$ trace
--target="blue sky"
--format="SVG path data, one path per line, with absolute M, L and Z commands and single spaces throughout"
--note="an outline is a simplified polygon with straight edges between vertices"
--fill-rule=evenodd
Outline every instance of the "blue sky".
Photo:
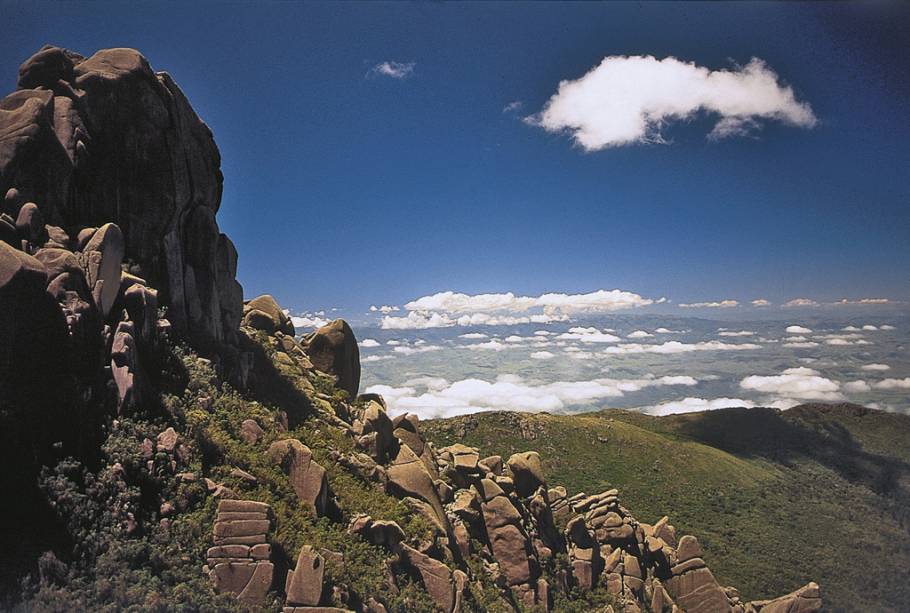
M 800 296 L 819 301 L 873 297 L 910 300 L 910 128 L 907 121 L 910 80 L 905 38 L 910 22 L 910 4 L 476 4 L 159 3 L 111 4 L 1 2 L 4 24 L 0 45 L 0 86 L 12 91 L 18 64 L 47 41 L 88 54 L 103 47 L 138 47 L 157 70 L 168 70 L 212 129 L 223 156 L 225 191 L 218 222 L 240 250 L 240 279 L 248 297 L 268 291 L 296 311 L 333 307 L 363 312 L 369 304 L 399 304 L 438 292 L 584 293 L 616 288 L 677 303 L 764 298 L 778 304 Z M 607 56 L 671 56 L 710 70 L 735 70 L 757 56 L 815 117 L 814 128 L 770 120 L 751 135 L 710 140 L 718 114 L 698 113 L 684 121 L 668 121 L 660 131 L 667 144 L 631 144 L 587 152 L 570 137 L 521 121 L 541 111 L 563 80 L 579 80 Z M 372 69 L 386 61 L 413 66 L 406 78 L 383 75 Z M 523 103 L 517 111 L 502 110 L 515 100 Z

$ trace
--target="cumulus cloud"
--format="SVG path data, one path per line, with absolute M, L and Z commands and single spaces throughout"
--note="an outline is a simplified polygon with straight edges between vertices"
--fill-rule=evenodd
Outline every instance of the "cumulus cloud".
M 865 298 L 854 300 L 849 300 L 845 298 L 833 303 L 837 305 L 875 305 L 892 304 L 891 300 L 887 298 Z
M 649 414 L 658 416 L 715 410 L 720 409 L 734 407 L 740 407 L 753 408 L 756 404 L 747 400 L 736 398 L 723 398 L 707 399 L 696 397 L 687 397 L 681 400 L 671 401 L 662 403 L 649 407 L 643 408 L 642 411 Z
M 727 330 L 723 330 L 718 332 L 718 336 L 727 337 L 738 337 L 753 336 L 756 332 L 744 330 L 736 331 Z
M 643 330 L 636 330 L 627 335 L 627 338 L 646 338 L 653 337 L 654 335 Z
M 483 339 L 488 338 L 488 335 L 483 333 L 478 333 L 468 333 L 459 335 L 459 338 L 470 339 Z
M 694 343 L 684 343 L 677 341 L 669 341 L 664 343 L 651 345 L 627 343 L 610 347 L 603 350 L 603 354 L 630 354 L 639 353 L 672 354 L 685 353 L 697 351 L 727 351 L 760 349 L 761 345 L 749 343 L 736 344 L 719 341 L 709 341 Z
M 568 133 L 586 152 L 639 143 L 665 143 L 660 129 L 671 121 L 682 121 L 703 113 L 720 116 L 709 137 L 717 139 L 753 133 L 766 121 L 778 121 L 788 125 L 810 128 L 818 122 L 808 103 L 797 100 L 792 89 L 780 83 L 777 75 L 762 59 L 754 58 L 746 65 L 728 70 L 713 70 L 671 57 L 659 60 L 652 56 L 609 56 L 579 79 L 561 81 L 557 91 L 538 114 L 526 118 L 526 122 L 551 132 Z
M 300 316 L 290 316 L 291 321 L 297 331 L 310 328 L 319 328 L 331 322 L 327 319 L 316 314 L 304 314 Z
M 399 388 L 382 385 L 374 385 L 366 389 L 366 393 L 379 393 L 385 398 L 390 414 L 414 413 L 423 418 L 444 417 L 487 410 L 560 411 L 569 406 L 593 402 L 607 398 L 618 397 L 650 387 L 663 386 L 695 386 L 699 381 L 689 376 L 644 377 L 636 379 L 619 379 L 601 378 L 584 381 L 561 381 L 545 384 L 535 384 L 515 375 L 500 375 L 492 382 L 474 378 L 442 384 L 438 379 L 433 386 L 414 380 Z
M 910 376 L 902 379 L 890 378 L 874 383 L 874 387 L 878 389 L 890 390 L 901 389 L 910 389 Z
M 890 370 L 890 366 L 886 364 L 876 363 L 872 363 L 861 366 L 861 369 L 867 371 L 885 371 Z
M 372 355 L 366 356 L 361 358 L 361 363 L 366 363 L 380 361 L 390 359 L 394 356 L 391 355 Z
M 682 331 L 678 331 L 669 329 L 665 327 L 660 327 L 653 331 L 657 334 L 681 334 L 684 332 Z
M 891 325 L 886 324 L 880 326 L 880 330 L 885 331 L 891 331 L 896 330 L 896 327 Z
M 804 307 L 817 307 L 821 305 L 818 302 L 814 300 L 806 298 L 797 298 L 786 302 L 781 306 L 785 308 Z
M 502 311 L 515 312 L 524 312 L 536 308 L 564 313 L 579 312 L 609 312 L 651 305 L 662 300 L 655 301 L 631 292 L 615 289 L 613 290 L 599 290 L 585 294 L 546 293 L 536 297 L 517 296 L 512 293 L 470 295 L 448 291 L 422 297 L 405 304 L 405 308 L 411 311 L 435 311 L 451 313 L 481 313 Z
M 857 380 L 855 381 L 851 381 L 843 384 L 843 390 L 847 392 L 854 392 L 854 393 L 871 391 L 871 387 L 866 381 L 862 380 Z
M 358 343 L 361 348 L 371 348 L 380 346 L 380 343 L 374 339 L 370 338 L 365 338 Z
M 452 326 L 513 325 L 532 323 L 544 324 L 567 320 L 570 313 L 601 313 L 641 307 L 665 302 L 664 298 L 656 300 L 645 298 L 635 293 L 617 290 L 600 290 L 586 294 L 572 294 L 550 293 L 534 297 L 516 295 L 512 293 L 486 294 L 471 295 L 449 291 L 421 297 L 404 305 L 409 312 L 406 316 L 383 316 L 379 325 L 386 329 L 418 329 L 448 327 Z
M 821 375 L 818 371 L 804 367 L 785 369 L 781 374 L 768 376 L 754 375 L 746 377 L 740 381 L 740 388 L 778 396 L 788 399 L 838 401 L 845 399 L 840 391 L 840 384 Z
M 817 342 L 806 340 L 800 340 L 786 339 L 789 341 L 782 344 L 784 347 L 793 348 L 811 348 L 816 347 L 820 344 Z
M 406 62 L 384 61 L 372 67 L 369 74 L 375 76 L 384 76 L 399 80 L 408 78 L 413 75 L 416 66 L 416 62 Z
M 539 360 L 543 360 L 552 359 L 556 355 L 548 351 L 538 351 L 530 354 L 530 358 Z
M 379 312 L 384 314 L 388 314 L 388 313 L 400 311 L 400 308 L 397 306 L 384 305 L 377 307 L 376 305 L 372 305 L 368 308 L 372 312 Z
M 682 308 L 731 308 L 738 307 L 740 303 L 736 300 L 726 299 L 725 300 L 717 301 L 699 302 L 678 304 Z
M 559 340 L 576 340 L 585 343 L 613 343 L 620 342 L 622 339 L 617 336 L 603 332 L 593 327 L 572 327 L 568 332 L 555 336 Z
M 789 325 L 785 330 L 786 333 L 791 334 L 811 334 L 813 331 L 809 328 L 797 325 Z
M 755 299 L 751 301 L 751 303 L 753 307 L 766 307 L 771 305 L 772 303 L 769 301 L 765 299 Z

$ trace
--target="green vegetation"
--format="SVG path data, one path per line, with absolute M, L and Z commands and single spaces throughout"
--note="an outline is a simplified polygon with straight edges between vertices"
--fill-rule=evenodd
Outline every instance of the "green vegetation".
M 458 441 L 506 457 L 518 451 L 537 450 L 541 455 L 549 482 L 591 493 L 618 486 L 623 503 L 640 521 L 653 522 L 667 514 L 680 534 L 695 534 L 705 549 L 705 559 L 722 583 L 736 586 L 747 600 L 783 594 L 813 579 L 821 584 L 827 605 L 832 611 L 901 610 L 910 600 L 906 571 L 910 558 L 910 418 L 844 405 L 835 407 L 809 406 L 784 412 L 767 409 L 737 409 L 663 417 L 618 410 L 567 416 L 541 414 L 489 413 L 423 423 L 423 432 L 440 447 Z

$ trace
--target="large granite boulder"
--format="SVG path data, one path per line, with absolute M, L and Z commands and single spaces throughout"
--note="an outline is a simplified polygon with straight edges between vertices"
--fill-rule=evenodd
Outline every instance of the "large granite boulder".
M 318 329 L 305 337 L 305 350 L 315 368 L 323 372 L 334 375 L 337 379 L 338 387 L 348 392 L 350 398 L 356 398 L 360 380 L 361 370 L 358 346 L 353 332 L 349 325 L 343 319 L 338 319 Z
M 43 231 L 43 223 L 72 230 L 72 237 L 83 227 L 114 223 L 122 233 L 119 248 L 133 270 L 160 290 L 174 328 L 201 342 L 234 343 L 241 312 L 242 291 L 236 281 L 236 251 L 228 238 L 219 232 L 215 219 L 222 193 L 220 156 L 211 134 L 167 72 L 154 73 L 145 57 L 133 49 L 104 49 L 87 58 L 59 47 L 45 46 L 20 66 L 18 90 L 0 101 L 0 194 L 16 187 L 20 230 L 31 233 Z M 88 259 L 87 278 L 94 293 L 98 279 L 106 281 L 99 297 L 105 315 L 117 290 L 109 280 L 114 271 L 106 255 L 99 261 Z M 38 202 L 41 216 L 28 208 L 19 219 L 21 203 Z M 112 237 L 104 237 L 105 255 Z
M 325 469 L 313 460 L 311 451 L 306 445 L 295 439 L 284 439 L 271 444 L 267 451 L 267 455 L 271 461 L 279 465 L 290 478 L 291 484 L 301 503 L 315 516 L 324 516 L 328 508 L 329 498 L 329 488 Z

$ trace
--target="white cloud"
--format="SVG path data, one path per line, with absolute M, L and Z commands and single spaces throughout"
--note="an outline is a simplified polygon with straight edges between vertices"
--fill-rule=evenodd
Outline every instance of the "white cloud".
M 726 300 L 703 302 L 690 303 L 678 304 L 682 308 L 732 308 L 740 306 L 737 300 L 725 299 Z
M 811 348 L 816 347 L 820 344 L 817 342 L 805 340 L 806 341 L 798 341 L 791 339 L 787 339 L 789 342 L 782 343 L 784 347 L 793 348 Z
M 434 311 L 452 313 L 478 313 L 504 311 L 513 312 L 525 312 L 534 308 L 540 308 L 549 313 L 594 312 L 608 312 L 650 305 L 660 301 L 645 298 L 635 293 L 615 289 L 613 290 L 600 290 L 586 294 L 547 293 L 536 297 L 517 296 L 512 293 L 470 295 L 448 291 L 422 297 L 405 304 L 405 308 L 411 311 Z
M 874 383 L 874 388 L 887 390 L 900 389 L 910 389 L 910 376 L 902 379 L 890 378 Z
M 765 299 L 755 299 L 751 301 L 751 303 L 753 307 L 766 307 L 771 305 L 772 303 L 769 301 Z
M 841 330 L 845 331 L 852 332 L 857 332 L 861 330 L 861 328 L 854 326 L 850 325 L 845 327 Z
M 562 315 L 535 314 L 525 316 L 493 315 L 486 313 L 475 313 L 453 317 L 447 313 L 443 313 L 428 311 L 411 311 L 405 317 L 385 316 L 381 318 L 380 328 L 387 329 L 418 329 L 441 328 L 456 326 L 467 327 L 486 326 L 508 326 L 534 323 L 539 324 L 550 323 L 567 320 L 568 316 Z
M 627 338 L 646 338 L 653 337 L 654 335 L 643 330 L 636 330 L 627 335 Z
M 383 329 L 425 329 L 455 326 L 456 322 L 451 319 L 448 315 L 436 313 L 430 313 L 413 311 L 402 317 L 385 316 L 381 317 L 380 326 Z
M 761 345 L 747 343 L 737 344 L 726 343 L 721 341 L 707 341 L 690 344 L 677 341 L 669 341 L 661 344 L 649 345 L 627 343 L 609 347 L 603 350 L 603 354 L 629 354 L 640 353 L 673 354 L 697 351 L 719 351 L 760 349 Z
M 727 337 L 739 337 L 752 336 L 756 333 L 752 331 L 743 330 L 737 331 L 725 330 L 718 332 L 718 336 Z
M 849 300 L 845 298 L 833 303 L 837 305 L 873 305 L 892 304 L 891 300 L 887 298 L 865 298 L 854 300 Z
M 874 325 L 867 324 L 862 326 L 862 330 L 865 331 L 877 331 L 878 327 Z
M 618 397 L 650 387 L 665 386 L 692 386 L 697 384 L 697 380 L 687 376 L 645 377 L 638 379 L 617 379 L 603 378 L 585 381 L 561 381 L 545 384 L 535 384 L 515 375 L 500 375 L 492 382 L 471 378 L 440 386 L 432 387 L 414 380 L 399 388 L 382 385 L 369 386 L 365 391 L 369 393 L 378 393 L 385 397 L 391 416 L 406 412 L 418 414 L 422 418 L 442 417 L 487 410 L 560 411 L 572 405 L 594 402 L 605 398 Z
M 401 345 L 393 347 L 393 352 L 408 355 L 433 351 L 437 351 L 442 349 L 442 346 L 430 345 L 409 346 Z
M 505 113 L 511 113 L 516 112 L 522 109 L 524 105 L 522 101 L 516 100 L 509 103 L 503 107 L 502 112 Z
M 682 334 L 683 332 L 684 331 L 680 331 L 672 330 L 664 327 L 660 327 L 656 329 L 655 328 L 655 333 L 660 334 Z
M 760 59 L 754 58 L 745 66 L 727 70 L 713 70 L 671 57 L 659 60 L 651 56 L 609 56 L 579 79 L 562 81 L 556 92 L 537 115 L 526 118 L 526 122 L 552 132 L 568 132 L 584 150 L 589 151 L 639 143 L 664 143 L 660 129 L 670 121 L 690 119 L 700 112 L 719 115 L 719 119 L 710 135 L 713 139 L 755 132 L 763 121 L 779 121 L 789 125 L 811 128 L 817 121 L 809 105 L 796 100 L 792 89 L 779 83 L 777 74 Z
M 393 346 L 402 345 L 401 341 L 395 340 L 396 339 L 393 339 L 386 341 L 386 345 Z
M 378 307 L 375 305 L 371 305 L 368 309 L 372 312 L 379 312 L 385 314 L 387 314 L 391 312 L 395 312 L 401 309 L 397 306 L 383 305 Z
M 817 302 L 807 298 L 797 298 L 786 302 L 782 305 L 784 308 L 805 307 L 817 307 L 821 305 Z
M 890 370 L 890 366 L 886 364 L 872 363 L 861 366 L 861 369 L 867 371 L 885 371 Z
M 370 338 L 366 338 L 359 342 L 360 347 L 367 348 L 371 348 L 380 346 L 380 343 L 374 339 Z
M 385 61 L 375 65 L 371 70 L 369 74 L 390 77 L 396 79 L 404 79 L 410 77 L 414 72 L 416 66 L 416 62 L 407 62 Z
M 847 392 L 855 392 L 853 393 L 866 392 L 871 391 L 871 387 L 866 381 L 862 380 L 858 380 L 854 381 L 850 381 L 843 384 L 843 390 Z
M 771 394 L 791 399 L 834 401 L 843 400 L 839 383 L 824 377 L 817 371 L 806 367 L 798 367 L 785 370 L 779 375 L 766 376 L 754 375 L 746 377 L 739 382 L 741 388 L 767 394 Z
M 741 407 L 752 408 L 756 405 L 750 401 L 737 398 L 725 398 L 707 399 L 695 397 L 687 397 L 681 400 L 665 402 L 641 410 L 646 413 L 657 416 L 714 410 L 732 407 Z
M 791 334 L 811 334 L 813 331 L 809 328 L 797 325 L 789 325 L 785 330 L 786 333 Z
M 330 323 L 330 320 L 318 316 L 314 314 L 305 314 L 301 316 L 290 316 L 291 321 L 298 333 L 301 329 L 318 328 Z
M 596 328 L 590 327 L 572 327 L 567 333 L 559 334 L 556 338 L 560 340 L 577 340 L 583 343 L 613 343 L 620 342 L 622 339 L 617 336 L 608 333 L 602 332 Z
M 470 339 L 483 339 L 488 338 L 488 335 L 483 333 L 478 333 L 468 333 L 459 335 L 459 338 Z
M 361 363 L 366 363 L 380 361 L 390 359 L 394 357 L 390 355 L 372 355 L 366 356 L 361 358 Z
M 536 336 L 549 336 L 555 333 L 545 330 L 538 330 L 534 332 L 535 337 Z
M 486 342 L 461 346 L 464 348 L 474 350 L 484 350 L 501 351 L 510 348 L 510 345 L 506 344 L 495 339 Z
M 894 326 L 886 324 L 880 326 L 880 330 L 887 331 L 891 331 L 896 330 L 895 326 Z
M 555 357 L 555 354 L 548 351 L 537 351 L 539 352 L 534 352 L 529 355 L 533 359 L 542 360 L 546 360 Z

